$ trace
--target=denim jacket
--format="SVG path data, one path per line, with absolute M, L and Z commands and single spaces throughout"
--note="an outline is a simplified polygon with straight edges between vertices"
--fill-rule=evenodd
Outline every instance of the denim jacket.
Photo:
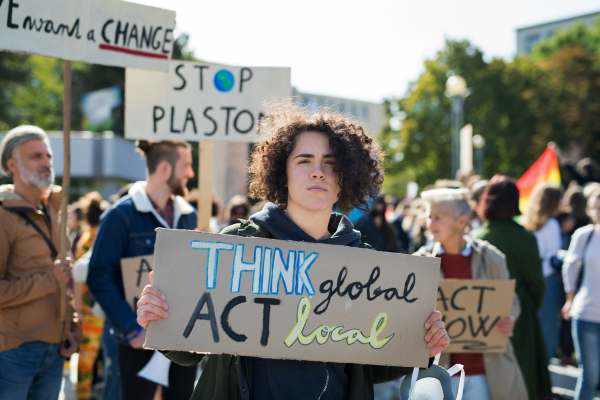
M 137 182 L 132 187 L 127 195 L 113 205 L 103 216 L 94 244 L 87 277 L 87 284 L 91 292 L 104 311 L 114 329 L 114 336 L 119 342 L 126 343 L 126 336 L 138 329 L 135 313 L 125 299 L 121 268 L 121 259 L 153 254 L 156 237 L 155 229 L 161 227 L 170 228 L 153 207 L 145 191 L 145 182 Z M 174 202 L 174 228 L 191 230 L 196 228 L 197 224 L 196 210 L 181 197 L 176 196 Z

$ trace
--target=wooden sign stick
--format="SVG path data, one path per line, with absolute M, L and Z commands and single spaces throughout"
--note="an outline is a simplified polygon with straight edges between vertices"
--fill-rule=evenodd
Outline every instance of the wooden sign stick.
M 212 141 L 199 141 L 199 154 L 198 185 L 198 210 L 197 229 L 201 231 L 210 232 L 209 223 L 212 213 L 212 186 L 213 166 L 214 144 Z
M 68 200 L 68 195 L 70 183 L 70 145 L 71 111 L 71 62 L 65 59 L 64 66 L 64 82 L 63 105 L 63 132 L 64 130 L 63 141 L 64 163 L 61 197 L 60 222 L 59 235 L 60 259 L 66 259 L 69 245 L 68 240 L 67 212 Z M 60 297 L 60 309 L 59 320 L 65 321 L 66 317 L 67 301 L 67 285 L 61 286 Z

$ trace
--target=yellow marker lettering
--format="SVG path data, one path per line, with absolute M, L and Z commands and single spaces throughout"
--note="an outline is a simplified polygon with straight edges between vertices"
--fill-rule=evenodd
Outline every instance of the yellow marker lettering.
M 370 336 L 365 337 L 360 329 L 352 329 L 342 332 L 344 326 L 329 327 L 325 325 L 321 325 L 306 336 L 302 333 L 307 322 L 310 310 L 310 302 L 307 297 L 303 297 L 298 303 L 297 314 L 297 323 L 284 341 L 287 347 L 291 347 L 296 341 L 303 345 L 307 345 L 316 340 L 319 344 L 325 344 L 330 337 L 333 342 L 345 341 L 350 345 L 358 341 L 363 344 L 368 344 L 375 349 L 379 349 L 383 347 L 393 338 L 395 334 L 389 336 L 381 341 L 377 341 L 377 337 L 385 327 L 387 322 L 387 313 L 380 313 L 375 320 L 371 328 Z

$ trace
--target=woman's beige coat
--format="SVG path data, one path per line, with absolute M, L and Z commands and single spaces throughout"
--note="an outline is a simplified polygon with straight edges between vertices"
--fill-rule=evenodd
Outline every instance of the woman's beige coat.
M 510 341 L 508 339 L 505 353 L 484 353 L 483 358 L 492 400 L 528 400 L 528 393 Z M 509 273 L 507 269 L 505 257 L 497 248 L 485 241 L 471 238 L 465 235 L 464 239 L 471 244 L 472 250 L 471 267 L 473 279 L 509 279 Z M 414 255 L 433 257 L 437 255 L 440 249 L 440 244 L 436 242 L 431 250 L 427 250 L 423 247 L 417 251 Z M 517 319 L 520 313 L 520 307 L 518 299 L 515 294 L 511 312 L 512 316 Z M 439 364 L 447 369 L 451 367 L 449 353 L 442 353 Z M 439 271 L 443 280 L 443 272 Z

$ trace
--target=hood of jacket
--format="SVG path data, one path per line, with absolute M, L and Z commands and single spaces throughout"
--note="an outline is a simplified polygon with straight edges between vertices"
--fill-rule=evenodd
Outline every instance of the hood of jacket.
M 155 209 L 150 200 L 145 190 L 147 183 L 144 181 L 138 181 L 132 186 L 128 192 L 135 207 L 138 212 L 147 213 L 152 213 L 163 226 L 167 228 L 173 228 L 177 226 L 179 219 L 182 215 L 190 214 L 195 212 L 194 207 L 188 203 L 180 196 L 174 196 L 174 220 L 173 227 L 169 226 L 166 222 Z
M 267 203 L 261 211 L 250 217 L 250 220 L 257 222 L 268 230 L 276 239 L 335 245 L 341 245 L 353 247 L 358 247 L 361 242 L 361 235 L 359 231 L 355 230 L 353 224 L 345 215 L 337 213 L 332 213 L 330 219 L 328 229 L 332 236 L 323 240 L 317 240 L 306 233 L 296 224 L 280 209 L 274 203 Z

